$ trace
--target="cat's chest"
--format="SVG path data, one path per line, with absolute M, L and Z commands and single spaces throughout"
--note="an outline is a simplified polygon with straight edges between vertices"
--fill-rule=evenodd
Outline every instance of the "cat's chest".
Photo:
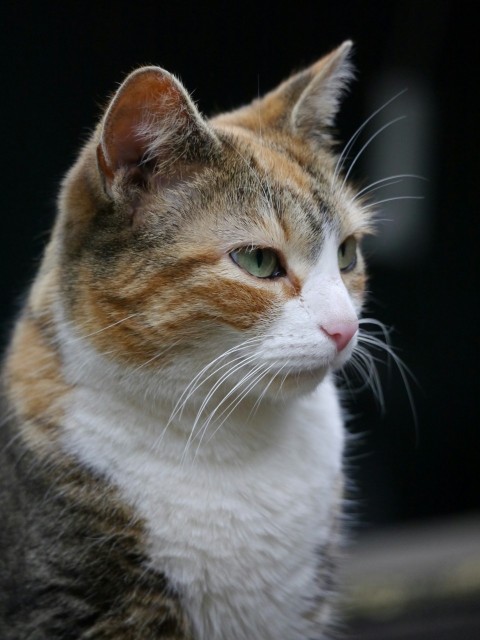
M 145 544 L 151 566 L 164 574 L 182 595 L 199 637 L 207 639 L 303 638 L 314 629 L 304 618 L 306 601 L 314 589 L 318 568 L 318 552 L 327 543 L 337 502 L 343 437 L 336 403 L 331 404 L 327 420 L 314 402 L 292 429 L 277 423 L 278 439 L 245 459 L 224 461 L 220 459 L 181 460 L 181 449 L 169 448 L 168 439 L 156 448 L 146 446 L 141 434 L 151 430 L 151 425 L 142 425 L 124 410 L 111 406 L 111 412 L 95 410 L 95 401 L 80 396 L 70 417 L 71 426 L 65 437 L 70 450 L 108 476 L 119 489 L 122 497 L 145 522 L 146 537 Z

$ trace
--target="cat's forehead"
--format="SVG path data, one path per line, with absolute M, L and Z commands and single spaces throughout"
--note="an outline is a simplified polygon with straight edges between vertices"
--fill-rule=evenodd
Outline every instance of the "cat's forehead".
M 313 259 L 317 256 L 326 237 L 336 236 L 340 238 L 355 232 L 359 222 L 351 212 L 349 193 L 343 191 L 335 181 L 332 169 L 319 159 L 308 153 L 298 154 L 294 146 L 289 146 L 283 141 L 260 140 L 236 133 L 225 137 L 225 160 L 221 168 L 222 177 L 220 189 L 212 191 L 211 196 L 217 207 L 224 208 L 223 201 L 228 203 L 223 212 L 228 223 L 243 230 L 247 234 L 244 241 L 263 244 L 287 242 L 296 246 Z M 265 234 L 266 238 L 248 238 L 248 232 Z

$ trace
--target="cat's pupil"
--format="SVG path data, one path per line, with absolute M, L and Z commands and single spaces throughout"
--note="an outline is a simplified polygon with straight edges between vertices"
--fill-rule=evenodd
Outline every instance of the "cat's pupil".
M 263 250 L 261 249 L 257 249 L 256 251 L 256 255 L 257 267 L 260 268 L 263 262 Z

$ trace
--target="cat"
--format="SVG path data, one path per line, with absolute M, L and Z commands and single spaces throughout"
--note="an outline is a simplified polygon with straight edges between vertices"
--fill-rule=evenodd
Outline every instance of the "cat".
M 356 347 L 367 278 L 359 240 L 371 230 L 371 217 L 343 176 L 331 129 L 352 73 L 348 41 L 266 95 L 236 110 L 205 120 L 178 79 L 159 67 L 142 67 L 130 74 L 116 92 L 98 125 L 62 184 L 54 229 L 5 356 L 2 377 L 4 421 L 1 428 L 0 637 L 4 639 L 319 640 L 330 636 L 335 616 L 336 568 L 342 526 L 344 422 L 333 373 L 347 363 Z

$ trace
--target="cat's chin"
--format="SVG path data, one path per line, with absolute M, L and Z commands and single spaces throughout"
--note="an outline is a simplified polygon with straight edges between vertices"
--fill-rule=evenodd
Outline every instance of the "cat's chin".
M 280 395 L 289 397 L 305 395 L 313 392 L 323 381 L 330 371 L 330 367 L 319 367 L 316 368 L 294 371 L 284 378 L 281 378 L 278 384 L 280 391 Z

